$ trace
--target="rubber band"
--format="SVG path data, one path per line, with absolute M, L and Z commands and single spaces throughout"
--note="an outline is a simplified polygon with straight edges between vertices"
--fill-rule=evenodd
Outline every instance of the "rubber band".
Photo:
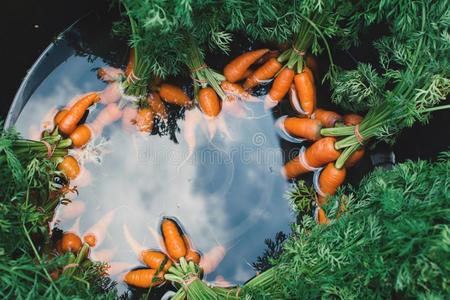
M 80 265 L 77 263 L 70 263 L 72 264 L 67 264 L 67 265 L 63 267 L 63 272 L 67 269 L 74 267 L 76 267 Z
M 40 141 L 46 146 L 47 150 L 47 157 L 50 158 L 52 157 L 56 147 L 52 147 L 47 141 L 43 140 Z
M 190 76 L 192 80 L 201 84 L 206 83 L 209 81 L 205 80 L 198 79 L 191 75 L 192 76 Z
M 187 289 L 189 285 L 197 279 L 199 278 L 195 275 L 192 275 L 190 276 L 186 279 L 181 282 L 184 288 Z
M 319 169 L 320 168 L 313 167 L 309 165 L 304 156 L 305 150 L 305 149 L 306 148 L 302 147 L 298 156 L 300 163 L 309 171 L 315 172 L 315 171 Z
M 307 53 L 303 50 L 300 50 L 296 49 L 294 45 L 293 44 L 292 48 L 294 52 L 301 56 L 303 56 Z
M 362 145 L 364 144 L 364 138 L 359 131 L 359 124 L 355 125 L 354 129 L 354 133 L 359 144 Z
M 133 69 L 127 77 L 127 81 L 132 83 L 135 84 L 135 82 L 141 80 L 141 78 L 135 75 L 134 71 Z
M 205 63 L 200 66 L 196 68 L 192 69 L 191 68 L 191 73 L 194 73 L 199 71 L 208 67 Z

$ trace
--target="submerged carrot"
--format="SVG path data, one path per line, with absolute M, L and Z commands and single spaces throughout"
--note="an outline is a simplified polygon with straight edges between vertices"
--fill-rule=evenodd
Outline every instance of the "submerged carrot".
M 352 167 L 364 156 L 365 152 L 364 148 L 360 148 L 354 152 L 346 161 L 344 165 L 346 168 L 350 168 Z
M 270 100 L 280 102 L 284 97 L 286 95 L 290 88 L 295 75 L 295 72 L 291 69 L 287 67 L 281 71 L 275 79 L 269 92 L 269 94 Z
M 62 253 L 71 252 L 75 253 L 79 251 L 81 249 L 82 243 L 80 238 L 75 234 L 71 232 L 67 232 L 65 233 L 64 233 L 62 238 L 61 241 L 61 246 L 60 250 Z
M 322 208 L 318 207 L 317 210 L 317 222 L 320 224 L 329 224 L 330 222 L 330 221 L 327 217 L 324 210 Z
M 350 126 L 354 126 L 359 124 L 362 122 L 363 118 L 362 116 L 355 114 L 347 114 L 343 116 L 343 121 L 345 125 Z
M 150 93 L 147 99 L 149 106 L 151 109 L 159 118 L 164 120 L 168 118 L 168 114 L 165 106 L 160 97 L 158 93 L 154 92 Z
M 227 99 L 230 101 L 234 101 L 238 97 L 243 100 L 253 100 L 254 98 L 249 92 L 245 91 L 245 90 L 240 84 L 236 83 L 231 83 L 227 81 L 223 81 L 221 84 L 221 87 L 223 90 L 227 95 Z
M 224 67 L 224 75 L 228 81 L 233 83 L 241 79 L 248 68 L 266 53 L 270 50 L 267 49 L 261 49 L 252 51 L 242 54 L 234 59 L 228 64 Z
M 249 76 L 247 78 L 243 85 L 244 89 L 249 89 L 254 87 L 261 83 L 263 81 L 268 80 L 274 77 L 277 72 L 282 68 L 282 64 L 275 58 L 271 58 L 257 69 Z
M 159 94 L 164 101 L 168 103 L 183 106 L 188 106 L 191 104 L 191 100 L 189 98 L 184 92 L 183 90 L 176 86 L 170 84 L 164 83 L 160 85 Z
M 88 143 L 92 136 L 93 135 L 91 129 L 88 125 L 84 124 L 77 126 L 77 128 L 70 134 L 70 138 L 72 141 L 72 145 L 75 147 L 81 147 Z
M 72 180 L 76 178 L 79 175 L 80 171 L 80 167 L 77 161 L 73 156 L 68 155 L 66 156 L 65 156 L 62 162 L 58 164 L 57 168 L 58 170 L 63 172 L 68 178 Z
M 287 132 L 292 135 L 298 137 L 306 139 L 313 141 L 319 140 L 321 138 L 320 131 L 322 126 L 320 121 L 306 118 L 289 117 L 284 120 L 284 127 Z
M 217 245 L 207 252 L 202 258 L 200 264 L 200 266 L 206 274 L 212 272 L 216 269 L 223 259 L 225 257 L 226 251 L 225 247 L 221 245 Z
M 110 103 L 103 108 L 97 116 L 96 118 L 90 125 L 93 131 L 96 135 L 100 135 L 103 130 L 103 128 L 113 123 L 119 119 L 120 119 L 122 115 L 122 111 L 116 103 Z
M 64 117 L 68 112 L 70 110 L 66 109 L 62 109 L 61 111 L 57 112 L 57 113 L 54 118 L 54 124 L 57 125 L 59 124 Z
M 185 256 L 187 251 L 185 243 L 181 233 L 177 225 L 174 220 L 168 218 L 164 218 L 161 225 L 162 233 L 165 245 L 167 252 L 171 258 L 177 261 L 180 258 Z
M 151 109 L 147 107 L 148 108 L 139 108 L 135 119 L 136 125 L 139 131 L 144 132 L 151 132 L 153 129 L 154 122 L 154 118 L 153 113 Z
M 183 235 L 183 239 L 185 243 L 187 249 L 187 253 L 185 256 L 186 261 L 192 261 L 196 264 L 199 264 L 201 260 L 201 256 L 200 253 L 192 249 L 192 245 L 189 239 L 186 235 Z
M 149 267 L 153 269 L 158 270 L 165 272 L 172 266 L 172 263 L 168 257 L 163 253 L 159 251 L 149 250 L 144 250 L 145 251 L 142 251 L 140 257 L 141 261 L 147 265 Z
M 316 142 L 306 149 L 303 155 L 303 162 L 297 157 L 287 162 L 283 168 L 284 175 L 288 178 L 294 178 L 311 171 L 310 168 L 317 168 L 325 164 L 336 160 L 339 156 L 340 152 L 335 149 L 334 145 L 336 140 L 332 137 L 324 137 Z
M 151 269 L 140 269 L 138 270 L 129 271 L 124 277 L 124 282 L 130 285 L 141 288 L 147 288 L 156 286 L 160 284 L 164 281 L 162 271 L 157 274 L 157 270 Z
M 332 111 L 325 110 L 321 109 L 316 109 L 314 113 L 313 118 L 320 121 L 324 127 L 328 128 L 333 127 L 334 127 L 337 122 L 342 121 L 342 117 L 338 114 Z
M 210 117 L 215 117 L 220 114 L 221 108 L 221 103 L 217 94 L 214 89 L 210 87 L 208 87 L 200 89 L 198 98 L 199 102 L 199 105 L 201 109 L 204 114 Z
M 303 110 L 306 114 L 311 115 L 314 111 L 316 103 L 316 91 L 315 86 L 310 74 L 307 71 L 303 70 L 303 72 L 298 74 L 294 76 L 294 81 L 297 93 L 299 99 Z
M 69 110 L 65 116 L 61 120 L 58 125 L 60 131 L 65 134 L 69 134 L 73 132 L 85 113 L 88 108 L 93 104 L 99 100 L 99 97 L 97 93 L 91 93 L 76 101 L 75 103 Z
M 336 168 L 334 163 L 330 162 L 321 172 L 319 176 L 319 185 L 321 192 L 322 190 L 323 195 L 319 195 L 318 200 L 319 205 L 323 205 L 326 201 L 326 197 L 334 195 L 336 192 L 338 187 L 342 185 L 345 179 L 346 175 L 346 171 L 345 167 L 340 169 Z
M 247 79 L 254 71 L 253 69 L 249 68 L 244 72 L 244 74 L 236 81 L 239 81 Z

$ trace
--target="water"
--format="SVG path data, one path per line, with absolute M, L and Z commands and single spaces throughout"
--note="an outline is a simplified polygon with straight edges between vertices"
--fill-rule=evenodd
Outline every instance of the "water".
M 91 142 L 88 150 L 73 152 L 83 163 L 82 175 L 72 184 L 78 186 L 78 195 L 73 193 L 69 195 L 74 204 L 58 207 L 55 226 L 65 231 L 72 230 L 81 236 L 91 230 L 99 220 L 107 227 L 103 242 L 91 250 L 91 258 L 105 260 L 114 265 L 113 279 L 118 280 L 120 290 L 127 287 L 119 280 L 123 272 L 138 266 L 143 266 L 133 248 L 133 243 L 149 249 L 162 249 L 158 238 L 160 221 L 163 216 L 172 216 L 178 219 L 195 246 L 200 252 L 205 253 L 219 246 L 226 248 L 225 256 L 216 269 L 204 277 L 208 281 L 228 285 L 242 284 L 256 274 L 251 265 L 265 250 L 264 239 L 273 238 L 278 231 L 290 232 L 288 224 L 294 220 L 287 201 L 283 196 L 289 184 L 279 174 L 283 159 L 278 138 L 274 129 L 274 116 L 264 111 L 262 103 L 241 103 L 236 107 L 223 111 L 217 120 L 206 120 L 197 108 L 185 112 L 184 119 L 177 119 L 179 130 L 175 134 L 177 143 L 167 135 L 144 135 L 124 130 L 120 120 L 105 129 L 102 136 Z M 49 127 L 56 108 L 66 105 L 72 98 L 90 91 L 104 90 L 105 84 L 97 79 L 93 69 L 105 65 L 101 59 L 89 60 L 85 57 L 71 56 L 61 64 L 47 77 L 33 94 L 23 110 L 16 124 L 19 131 L 27 138 L 37 138 L 42 129 Z M 88 115 L 86 122 L 91 122 L 102 108 L 103 104 L 97 104 Z M 237 117 L 236 110 L 247 113 L 245 118 Z M 83 211 L 78 217 L 74 212 L 74 206 Z

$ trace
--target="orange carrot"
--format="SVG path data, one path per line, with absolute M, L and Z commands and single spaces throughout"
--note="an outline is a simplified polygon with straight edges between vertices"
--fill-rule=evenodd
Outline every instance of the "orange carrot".
M 244 72 L 244 74 L 236 81 L 239 81 L 247 79 L 254 71 L 253 69 L 249 68 Z
M 167 252 L 171 258 L 177 261 L 180 258 L 185 256 L 187 251 L 185 243 L 181 233 L 178 226 L 174 220 L 168 218 L 164 218 L 161 225 L 162 233 L 165 245 Z
M 185 243 L 187 249 L 187 253 L 185 256 L 186 261 L 192 261 L 196 264 L 199 264 L 201 259 L 201 254 L 196 251 L 192 249 L 192 245 L 189 239 L 186 235 L 183 235 L 183 239 Z
M 336 140 L 332 137 L 324 137 L 316 142 L 306 149 L 303 155 L 303 161 L 297 157 L 286 163 L 282 171 L 287 178 L 294 178 L 311 171 L 309 167 L 313 168 L 317 168 L 325 164 L 336 160 L 339 156 L 340 152 L 335 149 L 334 146 Z
M 321 172 L 319 176 L 319 187 L 323 194 L 318 196 L 318 201 L 319 205 L 323 205 L 325 202 L 327 197 L 335 194 L 338 187 L 342 185 L 345 179 L 346 175 L 346 171 L 345 167 L 338 169 L 336 168 L 334 163 L 330 162 Z
M 59 123 L 58 126 L 60 131 L 65 134 L 71 134 L 75 129 L 79 122 L 82 118 L 88 108 L 93 104 L 99 100 L 99 97 L 97 93 L 91 93 L 76 101 L 75 103 L 69 110 Z
M 76 178 L 79 175 L 80 171 L 80 165 L 79 167 L 77 160 L 72 156 L 69 155 L 65 156 L 62 162 L 58 164 L 57 168 L 58 170 L 63 172 L 68 178 L 72 180 Z
M 243 85 L 244 89 L 249 89 L 254 87 L 260 84 L 261 81 L 269 80 L 269 79 L 273 78 L 278 71 L 282 68 L 282 64 L 275 58 L 271 58 L 261 66 L 257 69 L 248 77 L 247 78 Z
M 70 139 L 72 140 L 72 144 L 73 146 L 78 148 L 83 146 L 89 142 L 92 136 L 91 128 L 87 125 L 86 124 L 82 124 L 77 127 L 70 135 Z
M 163 253 L 159 251 L 149 250 L 146 250 L 142 251 L 139 259 L 149 267 L 153 269 L 158 270 L 165 272 L 172 266 L 172 263 L 168 257 Z
M 68 252 L 72 252 L 74 253 L 78 252 L 81 248 L 82 244 L 81 239 L 75 234 L 71 232 L 68 232 L 64 233 L 62 238 L 61 241 L 61 245 L 60 252 L 64 253 Z
M 164 281 L 163 273 L 159 271 L 157 275 L 157 270 L 151 269 L 140 269 L 138 270 L 129 271 L 124 277 L 124 282 L 130 285 L 141 288 L 147 288 L 156 286 L 160 284 Z
M 343 116 L 343 121 L 345 125 L 350 126 L 354 126 L 359 124 L 362 122 L 363 118 L 362 116 L 355 114 L 347 114 Z
M 89 233 L 85 235 L 84 235 L 83 239 L 85 243 L 87 243 L 89 246 L 94 247 L 96 246 L 96 238 L 94 234 L 90 233 Z
M 299 99 L 303 110 L 306 114 L 311 115 L 314 111 L 316 103 L 316 91 L 315 86 L 310 74 L 307 71 L 303 70 L 303 72 L 296 75 L 295 74 L 294 81 L 297 93 Z
M 217 94 L 214 89 L 210 87 L 208 87 L 200 89 L 198 98 L 199 102 L 199 105 L 201 109 L 204 114 L 210 117 L 215 117 L 220 113 L 221 109 L 221 103 Z
M 191 101 L 187 95 L 185 94 L 183 90 L 176 86 L 170 84 L 164 83 L 160 85 L 159 94 L 164 101 L 168 103 L 177 105 L 182 106 L 187 106 L 191 105 Z
M 260 49 L 258 50 L 252 51 L 244 53 L 234 59 L 228 64 L 224 67 L 224 75 L 228 81 L 232 83 L 236 82 L 241 79 L 248 68 L 266 53 L 270 50 L 266 49 Z
M 106 237 L 107 231 L 110 225 L 114 219 L 115 214 L 115 210 L 113 209 L 112 209 L 104 215 L 99 219 L 98 219 L 96 223 L 86 230 L 84 236 L 93 236 L 95 240 L 95 245 L 100 246 Z
M 137 113 L 136 120 L 135 118 L 136 125 L 139 131 L 148 133 L 152 131 L 153 129 L 154 122 L 154 118 L 152 110 L 149 108 L 139 108 Z
M 160 97 L 158 93 L 154 92 L 150 93 L 147 99 L 149 106 L 151 109 L 160 119 L 165 120 L 168 118 L 168 114 L 165 106 Z
M 329 224 L 330 222 L 330 221 L 327 217 L 324 210 L 322 208 L 318 207 L 317 210 L 317 222 L 320 224 Z
M 57 112 L 57 113 L 54 118 L 54 124 L 57 125 L 59 124 L 64 117 L 68 112 L 70 110 L 66 109 L 62 109 L 61 111 Z
M 91 128 L 96 135 L 100 136 L 103 130 L 103 128 L 113 123 L 119 119 L 120 119 L 122 115 L 122 111 L 116 103 L 110 103 L 103 108 L 97 116 L 96 118 L 90 125 Z
M 364 156 L 365 152 L 364 148 L 360 148 L 354 152 L 346 161 L 344 165 L 346 168 L 350 168 L 352 167 Z
M 311 119 L 294 117 L 289 117 L 284 120 L 284 127 L 287 132 L 291 135 L 313 141 L 319 140 L 321 138 L 320 131 L 322 127 L 320 121 Z
M 336 122 L 342 121 L 342 117 L 338 114 L 332 111 L 329 111 L 321 109 L 316 109 L 312 118 L 313 118 L 320 121 L 324 127 L 328 128 L 333 127 L 335 126 Z
M 281 71 L 275 79 L 270 90 L 268 95 L 272 101 L 275 101 L 279 102 L 282 100 L 289 90 L 295 75 L 295 72 L 291 69 L 286 67 Z
M 130 49 L 128 64 L 127 62 L 127 64 L 125 72 L 126 76 L 129 76 L 132 72 L 134 68 L 135 60 L 135 52 L 133 48 Z
M 314 81 L 314 77 L 313 73 L 310 68 L 309 68 L 305 66 L 303 69 L 303 73 L 304 72 L 309 76 L 310 80 L 314 83 L 315 79 Z
M 200 264 L 200 266 L 206 274 L 209 273 L 213 272 L 218 266 L 225 256 L 226 252 L 226 251 L 225 247 L 221 245 L 217 245 L 207 252 L 202 258 Z
M 236 83 L 231 83 L 227 81 L 222 81 L 221 86 L 223 90 L 226 94 L 227 96 L 227 100 L 232 101 L 237 100 L 235 99 L 239 98 L 243 100 L 254 100 L 255 98 L 243 88 L 240 84 Z

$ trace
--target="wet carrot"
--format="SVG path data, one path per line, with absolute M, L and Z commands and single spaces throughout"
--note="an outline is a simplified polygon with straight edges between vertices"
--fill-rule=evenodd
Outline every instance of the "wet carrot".
M 68 252 L 72 252 L 74 253 L 78 252 L 81 248 L 82 244 L 81 239 L 75 234 L 71 232 L 68 232 L 64 233 L 62 238 L 61 241 L 61 245 L 60 252 L 64 253 Z
M 317 210 L 317 222 L 320 224 L 329 224 L 330 222 L 330 221 L 327 217 L 324 210 L 322 208 L 318 207 Z
M 287 132 L 288 133 L 296 137 L 307 139 L 313 141 L 319 140 L 321 138 L 320 131 L 322 126 L 320 121 L 306 118 L 289 117 L 284 120 L 284 127 Z
M 70 110 L 66 109 L 62 109 L 61 111 L 57 112 L 57 113 L 54 118 L 54 124 L 57 125 L 59 124 L 64 117 L 68 112 Z
M 220 114 L 221 108 L 221 103 L 217 94 L 214 89 L 210 87 L 208 87 L 200 89 L 198 98 L 199 102 L 199 105 L 201 109 L 204 114 L 210 117 L 215 117 Z
M 233 83 L 241 79 L 248 68 L 266 53 L 270 50 L 267 49 L 261 49 L 257 50 L 244 53 L 234 59 L 228 64 L 224 67 L 224 75 L 229 82 Z
M 240 78 L 236 81 L 239 81 L 247 79 L 254 71 L 253 69 L 249 68 L 244 72 L 244 73 L 241 78 Z
M 334 163 L 330 162 L 321 172 L 319 176 L 319 187 L 323 194 L 318 196 L 318 201 L 319 205 L 323 205 L 325 203 L 327 196 L 333 196 L 336 192 L 338 187 L 342 185 L 345 179 L 346 175 L 346 171 L 345 167 L 340 169 L 336 168 Z
M 111 82 L 118 81 L 124 74 L 124 72 L 120 69 L 115 68 L 113 67 L 105 66 L 97 69 L 97 78 L 101 80 L 108 83 L 113 83 Z
M 122 111 L 116 103 L 110 103 L 103 108 L 92 123 L 90 125 L 91 128 L 96 135 L 100 136 L 102 131 L 103 131 L 103 128 L 113 123 L 119 119 L 120 119 L 122 115 Z
M 222 81 L 221 86 L 223 90 L 226 94 L 227 96 L 227 100 L 232 101 L 237 100 L 235 99 L 239 98 L 243 100 L 254 100 L 255 98 L 243 88 L 240 84 L 236 83 L 231 83 L 227 81 Z
M 295 73 L 292 69 L 288 68 L 284 68 L 278 75 L 275 79 L 270 90 L 268 95 L 271 100 L 274 101 L 280 102 L 284 97 L 286 95 L 290 88 L 295 75 Z
M 359 124 L 362 122 L 363 118 L 362 116 L 355 114 L 347 114 L 343 116 L 343 121 L 345 125 L 350 126 L 354 126 Z
M 165 272 L 172 266 L 172 263 L 168 257 L 163 253 L 159 251 L 149 250 L 146 250 L 142 251 L 139 259 L 149 267 L 153 269 L 158 270 Z
M 187 249 L 187 253 L 185 256 L 186 261 L 192 261 L 196 264 L 199 264 L 201 259 L 201 254 L 196 251 L 192 249 L 192 244 L 189 239 L 186 235 L 183 235 L 183 239 L 185 243 Z
M 202 258 L 200 262 L 200 266 L 206 274 L 209 273 L 213 272 L 218 266 L 225 256 L 226 252 L 226 251 L 225 247 L 221 245 L 217 245 L 207 252 Z
M 69 204 L 63 205 L 62 205 L 58 208 L 58 212 L 59 214 L 57 215 L 58 219 L 63 220 L 68 220 L 73 219 L 81 215 L 85 210 L 86 206 L 84 202 L 79 200 L 73 200 L 68 203 Z
M 312 118 L 313 118 L 320 121 L 324 127 L 328 128 L 333 127 L 334 127 L 336 123 L 342 121 L 342 116 L 332 111 L 325 110 L 321 109 L 316 109 Z
M 168 218 L 164 218 L 161 225 L 162 233 L 165 245 L 167 252 L 171 258 L 177 261 L 180 258 L 185 256 L 187 251 L 185 243 L 177 225 L 173 220 Z
M 57 168 L 58 170 L 63 172 L 68 178 L 72 180 L 76 178 L 79 175 L 80 171 L 80 167 L 77 161 L 73 156 L 68 155 L 66 156 L 65 156 L 62 162 L 58 164 Z
M 274 77 L 277 72 L 282 68 L 282 64 L 275 58 L 271 58 L 261 66 L 257 69 L 249 76 L 247 78 L 243 85 L 244 89 L 249 89 L 254 87 L 258 85 L 263 81 L 268 80 Z
M 282 171 L 287 178 L 294 178 L 311 171 L 309 167 L 313 168 L 317 168 L 325 164 L 336 160 L 339 156 L 340 152 L 335 149 L 334 146 L 336 140 L 332 137 L 324 137 L 317 141 L 305 150 L 303 155 L 304 163 L 297 157 L 286 163 Z
M 73 146 L 78 148 L 83 146 L 87 144 L 90 140 L 93 134 L 92 133 L 91 129 L 88 125 L 84 124 L 80 124 L 70 135 L 70 139 L 72 140 L 72 144 Z
M 346 168 L 350 168 L 357 164 L 356 163 L 360 161 L 360 159 L 364 156 L 365 152 L 364 148 L 360 148 L 354 152 L 346 161 L 344 165 Z
M 156 115 L 158 117 L 161 119 L 165 120 L 168 118 L 168 114 L 165 106 L 160 97 L 158 93 L 154 92 L 150 93 L 147 99 L 150 108 Z
M 139 108 L 135 119 L 136 125 L 139 131 L 148 133 L 152 131 L 153 129 L 154 122 L 154 118 L 153 113 L 151 109 L 147 107 L 148 108 Z
M 126 68 L 125 73 L 128 77 L 131 74 L 134 68 L 135 60 L 135 52 L 133 48 L 131 48 L 130 51 L 129 55 L 129 59 Z
M 129 271 L 124 277 L 124 282 L 130 285 L 141 288 L 147 288 L 156 286 L 160 284 L 164 281 L 162 271 L 157 274 L 157 270 L 151 269 L 140 269 L 138 270 Z
M 113 209 L 104 214 L 101 218 L 99 218 L 95 224 L 85 231 L 85 237 L 88 236 L 93 236 L 95 239 L 95 245 L 100 246 L 106 237 L 107 231 L 114 218 L 115 214 L 115 210 Z
M 134 129 L 135 120 L 137 115 L 137 108 L 129 106 L 126 106 L 123 111 L 122 118 L 122 128 L 125 130 L 130 131 L 133 129 Z
M 74 105 L 70 108 L 66 115 L 62 118 L 58 125 L 60 131 L 65 134 L 71 134 L 75 129 L 85 113 L 88 108 L 93 104 L 99 100 L 99 97 L 97 93 L 91 93 L 87 95 L 76 101 Z
M 87 243 L 89 246 L 94 247 L 96 246 L 96 241 L 97 243 L 95 235 L 91 233 L 87 233 L 89 234 L 84 235 L 83 239 L 85 243 Z
M 184 92 L 183 90 L 176 86 L 170 84 L 164 83 L 160 85 L 159 94 L 164 101 L 168 103 L 177 105 L 182 106 L 188 106 L 191 104 L 191 100 L 189 98 Z
M 314 83 L 307 71 L 303 70 L 303 72 L 295 75 L 294 80 L 295 86 L 297 93 L 298 98 L 300 101 L 303 110 L 307 115 L 311 115 L 314 111 L 316 103 L 316 91 Z
M 314 77 L 313 73 L 310 68 L 306 67 L 304 67 L 303 69 L 303 73 L 304 72 L 309 76 L 310 80 L 314 83 L 315 80 Z

